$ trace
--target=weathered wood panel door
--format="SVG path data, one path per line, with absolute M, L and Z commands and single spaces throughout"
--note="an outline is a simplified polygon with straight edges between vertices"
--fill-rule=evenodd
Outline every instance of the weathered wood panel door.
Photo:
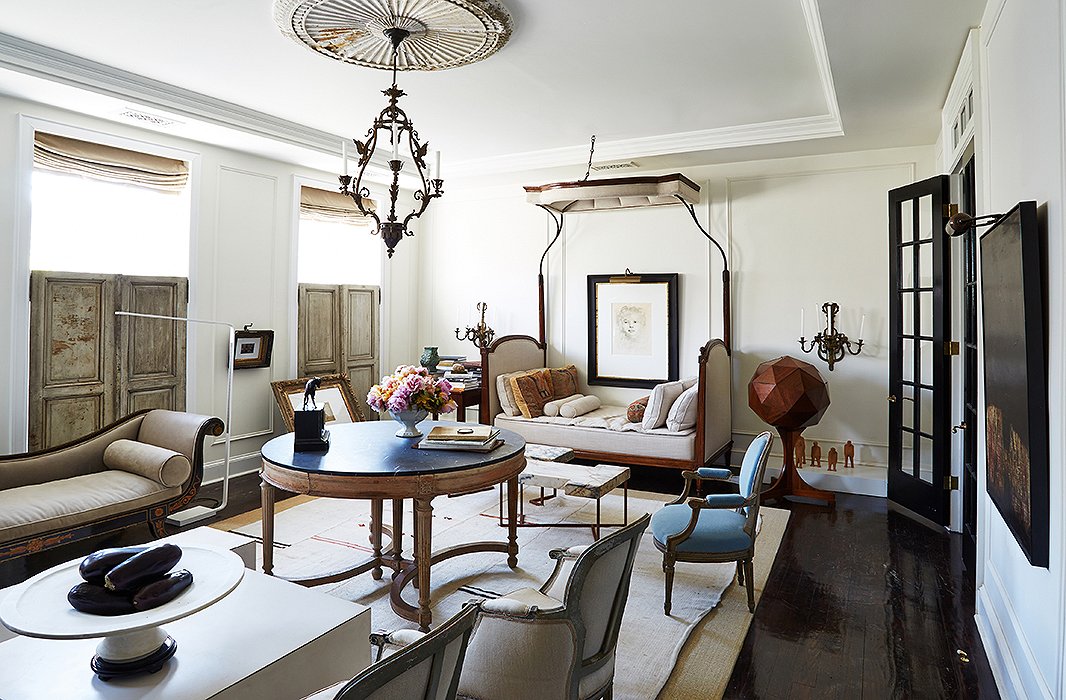
M 118 336 L 116 347 L 118 380 L 117 413 L 119 417 L 144 409 L 159 408 L 182 411 L 186 401 L 186 324 L 169 320 L 128 317 L 116 317 Z M 132 312 L 179 317 L 187 315 L 188 283 L 185 278 L 124 276 L 117 279 L 119 308 Z
M 114 311 L 123 310 L 183 317 L 187 314 L 188 281 L 183 278 L 144 277 L 41 271 L 31 272 L 31 327 L 29 407 L 29 449 L 43 449 L 75 440 L 141 408 L 185 409 L 186 324 L 163 320 L 116 317 Z
M 31 276 L 30 389 L 29 416 L 29 450 L 37 450 L 65 443 L 101 428 L 115 419 L 115 386 L 113 312 L 115 308 L 113 276 L 103 275 L 32 271 Z
M 297 369 L 300 377 L 337 373 L 347 373 L 361 410 L 367 419 L 375 419 L 377 414 L 366 403 L 365 398 L 370 388 L 380 377 L 380 288 L 376 286 L 300 284 L 298 290 L 298 346 Z

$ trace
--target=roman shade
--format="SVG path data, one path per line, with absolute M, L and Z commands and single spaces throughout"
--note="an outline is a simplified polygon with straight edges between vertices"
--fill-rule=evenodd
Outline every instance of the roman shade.
M 180 192 L 188 182 L 188 167 L 184 161 L 37 131 L 34 138 L 34 166 L 38 169 L 81 176 L 108 182 L 141 186 L 164 192 Z
M 301 218 L 327 222 L 335 222 L 370 226 L 370 220 L 359 211 L 351 197 L 342 193 L 306 186 L 301 186 L 300 197 L 300 214 Z M 363 205 L 369 211 L 376 211 L 376 203 L 371 199 L 363 197 Z

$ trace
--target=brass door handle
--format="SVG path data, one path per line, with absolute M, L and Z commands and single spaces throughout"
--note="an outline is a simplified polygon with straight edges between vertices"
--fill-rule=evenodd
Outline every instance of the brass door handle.
M 967 423 L 964 421 L 957 425 L 952 427 L 952 432 L 953 434 L 957 433 L 960 429 L 965 430 L 968 428 Z
M 893 403 L 897 401 L 897 399 L 895 395 L 890 395 L 887 397 L 887 401 L 892 402 L 894 402 Z

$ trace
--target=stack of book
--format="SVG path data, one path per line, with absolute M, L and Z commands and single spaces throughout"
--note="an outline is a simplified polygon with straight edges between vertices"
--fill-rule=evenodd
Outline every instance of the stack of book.
M 490 426 L 478 426 L 435 426 L 416 446 L 421 449 L 448 450 L 480 452 L 489 452 L 504 442 L 499 437 L 499 430 Z

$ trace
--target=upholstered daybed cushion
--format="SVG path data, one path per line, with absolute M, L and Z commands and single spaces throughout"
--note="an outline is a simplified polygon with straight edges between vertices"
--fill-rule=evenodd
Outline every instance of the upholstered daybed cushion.
M 182 487 L 165 487 L 153 480 L 120 470 L 109 470 L 43 483 L 0 490 L 0 541 L 10 541 L 54 530 L 102 520 L 108 516 L 123 513 L 180 496 Z
M 642 457 L 688 460 L 692 457 L 695 441 L 695 429 L 678 432 L 671 432 L 664 428 L 644 431 L 639 423 L 629 423 L 626 417 L 627 407 L 603 406 L 588 414 L 571 419 L 545 417 L 527 419 L 520 416 L 514 417 L 499 414 L 493 423 L 498 427 L 514 431 L 531 443 L 566 446 L 581 451 L 618 453 Z M 630 426 L 624 429 L 609 429 L 607 425 Z

